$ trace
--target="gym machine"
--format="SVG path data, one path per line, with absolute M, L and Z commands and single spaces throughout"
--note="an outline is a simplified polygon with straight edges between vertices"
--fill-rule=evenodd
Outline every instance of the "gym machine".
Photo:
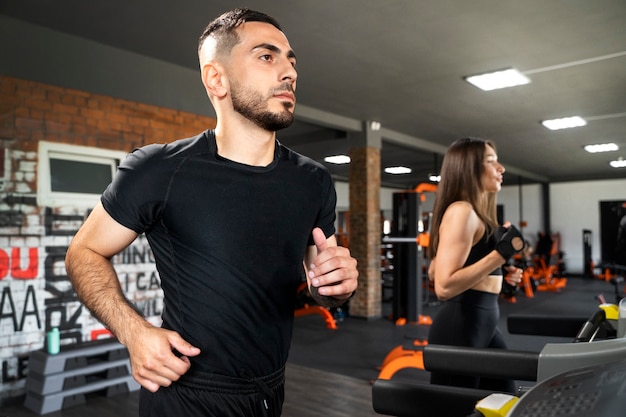
M 393 199 L 393 221 L 392 236 L 383 236 L 383 243 L 393 243 L 394 252 L 393 307 L 392 315 L 397 325 L 432 325 L 432 319 L 428 316 L 423 314 L 424 288 L 424 271 L 427 267 L 425 254 L 425 250 L 429 244 L 428 220 L 421 206 L 426 199 L 426 192 L 436 193 L 437 186 L 433 184 L 423 183 L 411 191 L 395 193 Z M 407 342 L 394 348 L 388 353 L 383 361 L 378 379 L 390 379 L 399 369 L 410 368 L 423 369 L 422 347 L 426 345 L 427 333 L 423 327 L 418 326 L 406 335 Z
M 617 305 L 602 305 L 589 319 L 572 317 L 510 316 L 508 324 L 510 333 L 520 332 L 527 334 L 571 337 L 576 330 L 573 343 L 547 343 L 540 353 L 508 350 L 468 348 L 449 346 L 428 345 L 422 350 L 425 370 L 478 376 L 492 378 L 505 378 L 524 381 L 537 381 L 534 387 L 517 397 L 485 390 L 394 381 L 389 379 L 379 379 L 374 382 L 372 390 L 373 409 L 380 414 L 402 417 L 432 417 L 501 416 L 512 417 L 552 415 L 536 410 L 543 405 L 554 407 L 566 406 L 562 398 L 569 397 L 571 413 L 559 415 L 604 417 L 621 415 L 616 409 L 624 410 L 626 406 L 626 397 L 613 395 L 616 390 L 624 390 L 626 383 L 626 338 L 616 338 Z M 497 412 L 483 403 L 486 409 L 479 413 L 476 409 L 481 400 L 493 399 L 495 394 L 510 401 Z M 592 392 L 591 399 L 584 404 L 574 401 Z M 572 384 L 578 377 L 579 383 Z
M 397 403 L 395 416 L 404 417 L 418 416 L 423 417 L 535 417 L 557 416 L 578 417 L 614 417 L 623 415 L 626 405 L 626 398 L 622 393 L 626 380 L 626 360 L 622 359 L 572 369 L 553 375 L 540 382 L 519 398 L 504 394 L 472 389 L 440 386 L 432 389 L 428 385 L 416 396 L 415 389 L 408 384 L 401 384 L 383 381 L 372 396 L 385 396 L 393 392 L 393 398 Z M 467 408 L 475 408 L 468 415 Z M 626 340 L 620 339 L 623 346 Z M 381 400 L 374 399 L 374 404 Z M 406 407 L 411 402 L 412 407 Z
M 425 213 L 422 208 L 422 204 L 426 199 L 426 192 L 436 192 L 437 186 L 433 184 L 424 183 L 417 186 L 414 190 L 403 192 L 393 193 L 393 215 L 392 236 L 383 237 L 383 243 L 392 243 L 394 248 L 394 270 L 392 315 L 394 320 L 399 323 L 431 324 L 430 318 L 422 314 L 423 291 L 425 260 L 424 249 L 429 245 L 429 234 L 424 224 Z

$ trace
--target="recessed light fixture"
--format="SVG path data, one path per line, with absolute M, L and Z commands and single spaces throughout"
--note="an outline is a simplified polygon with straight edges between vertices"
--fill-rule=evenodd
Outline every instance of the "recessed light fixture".
M 611 167 L 618 168 L 625 168 L 626 166 L 626 160 L 625 160 L 621 157 L 616 160 L 612 161 L 609 163 Z
M 554 119 L 541 121 L 541 124 L 545 127 L 551 130 L 557 130 L 576 127 L 585 126 L 587 123 L 582 117 L 578 116 L 572 116 L 558 119 Z
M 338 164 L 346 164 L 350 163 L 351 159 L 348 155 L 336 155 L 332 156 L 328 156 L 324 158 L 324 161 L 329 163 Z
M 429 180 L 432 182 L 440 182 L 441 178 L 441 175 L 435 174 L 430 174 L 429 176 Z
M 528 84 L 532 81 L 519 71 L 513 68 L 508 69 L 500 70 L 488 73 L 487 73 L 464 77 L 464 79 L 468 82 L 484 91 L 489 91 L 504 88 Z
M 613 143 L 606 143 L 604 144 L 596 144 L 588 145 L 584 146 L 584 150 L 590 153 L 610 152 L 619 150 L 619 146 L 617 144 Z
M 406 167 L 402 166 L 398 166 L 394 167 L 388 167 L 384 169 L 384 172 L 391 174 L 397 175 L 402 174 L 408 174 L 412 172 L 411 168 Z

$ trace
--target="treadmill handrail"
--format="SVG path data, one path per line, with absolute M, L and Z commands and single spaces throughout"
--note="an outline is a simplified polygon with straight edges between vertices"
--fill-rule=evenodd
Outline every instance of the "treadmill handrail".
M 380 414 L 402 417 L 453 417 L 466 416 L 473 412 L 476 402 L 493 393 L 493 391 L 478 389 L 404 382 L 390 380 L 376 379 L 372 387 L 372 404 L 375 411 Z
M 573 339 L 578 333 L 588 319 L 588 316 L 554 315 L 518 314 L 512 314 L 507 317 L 507 329 L 510 334 L 561 337 Z
M 536 382 L 539 358 L 539 352 L 534 352 L 488 348 L 476 348 L 429 344 L 424 347 L 423 356 L 425 369 L 432 372 L 441 372 L 453 374 L 532 381 Z

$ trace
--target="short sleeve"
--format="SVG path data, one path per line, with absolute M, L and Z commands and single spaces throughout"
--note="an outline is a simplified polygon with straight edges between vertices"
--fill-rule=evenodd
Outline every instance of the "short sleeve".
M 336 192 L 332 178 L 326 170 L 323 170 L 321 193 L 321 208 L 316 222 L 316 226 L 321 228 L 327 238 L 335 234 L 336 206 L 337 197 Z M 315 245 L 311 236 L 308 243 L 310 245 Z
M 104 208 L 112 218 L 124 226 L 140 234 L 151 228 L 151 227 L 159 217 L 169 181 L 170 171 L 165 164 L 162 155 L 163 145 L 148 145 L 131 152 L 120 165 L 112 182 L 102 194 L 101 199 Z

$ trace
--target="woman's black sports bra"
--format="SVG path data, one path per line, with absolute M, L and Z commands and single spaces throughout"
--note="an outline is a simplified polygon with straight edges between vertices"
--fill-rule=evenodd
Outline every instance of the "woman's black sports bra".
M 463 266 L 465 267 L 471 265 L 475 263 L 484 257 L 494 249 L 496 245 L 497 241 L 496 237 L 494 235 L 488 236 L 486 230 L 485 233 L 481 239 L 472 247 L 465 263 Z M 488 275 L 503 275 L 501 267 L 499 267 L 492 272 Z

